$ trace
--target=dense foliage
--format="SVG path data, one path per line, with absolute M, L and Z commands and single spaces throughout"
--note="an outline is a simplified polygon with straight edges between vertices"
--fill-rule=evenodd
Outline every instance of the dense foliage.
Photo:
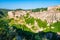
M 47 11 L 47 8 L 35 8 L 37 9 L 32 9 L 32 12 L 41 12 L 39 11 L 43 12 L 41 11 Z
M 58 22 L 56 22 L 51 25 L 54 27 L 53 31 L 56 32 L 60 32 L 60 21 Z
M 39 27 L 47 27 L 47 21 L 45 21 L 47 20 L 43 21 L 40 19 L 36 19 L 37 22 Z

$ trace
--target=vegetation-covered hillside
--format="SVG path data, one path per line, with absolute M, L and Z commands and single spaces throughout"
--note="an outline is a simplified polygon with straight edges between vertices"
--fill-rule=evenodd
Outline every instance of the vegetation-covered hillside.
M 37 9 L 32 9 L 32 12 L 38 12 L 47 11 L 47 8 L 35 8 Z
M 4 10 L 2 11 L 1 9 L 0 14 L 0 40 L 59 40 L 60 38 L 59 36 L 58 38 L 59 34 L 58 36 L 57 32 L 60 32 L 60 28 L 59 30 L 60 26 L 60 22 L 52 23 L 48 26 L 46 25 L 48 24 L 46 20 L 42 21 L 42 20 L 37 18 L 31 17 L 28 13 L 20 18 L 16 17 L 18 18 L 16 20 L 12 18 L 10 20 L 7 16 L 7 9 L 5 12 Z M 43 9 L 42 8 L 42 10 L 43 10 Z M 50 33 L 50 34 L 49 35 L 49 33 Z

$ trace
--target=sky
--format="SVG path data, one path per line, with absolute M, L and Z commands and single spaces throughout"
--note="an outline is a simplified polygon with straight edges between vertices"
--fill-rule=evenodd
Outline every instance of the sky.
M 18 8 L 25 9 L 31 9 L 38 8 L 42 8 L 51 6 L 60 5 L 60 0 L 0 0 L 0 8 L 11 9 L 20 9 Z

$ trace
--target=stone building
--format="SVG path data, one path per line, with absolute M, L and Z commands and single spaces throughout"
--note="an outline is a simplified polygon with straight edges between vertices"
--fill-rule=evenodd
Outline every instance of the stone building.
M 48 7 L 48 10 L 57 10 L 55 9 L 60 8 L 60 5 L 56 6 L 54 6 Z

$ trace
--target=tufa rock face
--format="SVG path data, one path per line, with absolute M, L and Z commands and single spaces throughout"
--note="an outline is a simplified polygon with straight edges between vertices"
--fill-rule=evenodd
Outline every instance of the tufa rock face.
M 31 14 L 29 15 L 35 18 L 38 18 L 42 20 L 47 20 L 47 24 L 48 22 L 49 24 L 53 22 L 60 21 L 60 11 L 56 9 L 60 9 L 60 6 L 51 6 L 53 7 L 48 7 L 48 10 L 46 11 L 41 12 L 37 12 L 25 11 L 21 10 L 19 11 L 9 11 L 8 13 L 8 17 L 11 18 L 15 18 L 15 19 L 22 16 L 27 14 L 27 13 Z

